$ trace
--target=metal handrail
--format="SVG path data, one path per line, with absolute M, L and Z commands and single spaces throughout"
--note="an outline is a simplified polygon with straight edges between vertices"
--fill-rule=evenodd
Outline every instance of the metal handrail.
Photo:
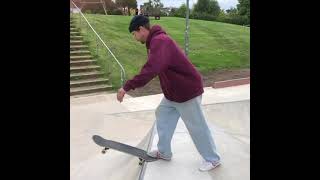
M 81 9 L 72 1 L 74 0 L 71 0 L 72 4 L 76 7 L 81 15 L 85 20 L 91 29 L 102 43 L 107 49 L 112 56 L 116 61 L 119 66 L 120 66 L 121 70 L 121 80 L 122 86 L 124 85 L 125 77 L 125 71 L 122 65 L 121 64 L 109 48 L 101 38 L 97 32 L 96 32 L 87 19 L 81 11 Z

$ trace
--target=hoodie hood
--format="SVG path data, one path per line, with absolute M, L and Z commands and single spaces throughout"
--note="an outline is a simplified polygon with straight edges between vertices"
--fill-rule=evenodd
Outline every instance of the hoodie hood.
M 150 32 L 147 38 L 146 44 L 146 48 L 149 49 L 150 49 L 150 43 L 152 38 L 160 34 L 166 34 L 166 33 L 159 25 L 155 25 L 151 27 Z

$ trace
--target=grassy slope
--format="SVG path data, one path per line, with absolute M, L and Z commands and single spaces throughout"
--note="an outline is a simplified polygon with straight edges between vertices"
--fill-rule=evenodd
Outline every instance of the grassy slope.
M 241 26 L 217 22 L 197 20 L 190 19 L 190 47 L 189 56 L 193 64 L 202 72 L 213 71 L 217 69 L 250 68 L 250 28 Z M 86 14 L 86 17 L 117 58 L 123 65 L 127 74 L 127 78 L 130 78 L 134 75 L 139 72 L 147 57 L 145 45 L 136 42 L 128 31 L 128 25 L 132 17 L 126 16 L 111 16 Z M 184 41 L 185 19 L 172 17 L 162 17 L 161 20 L 155 20 L 151 17 L 151 24 L 160 24 L 174 40 L 176 40 L 182 49 L 184 48 Z M 102 43 L 99 46 L 98 58 L 105 71 L 107 71 L 107 61 L 113 61 L 112 57 L 105 51 L 102 51 Z M 92 52 L 95 52 L 96 38 L 87 27 L 84 26 L 80 29 L 86 34 L 85 40 L 89 42 Z M 118 85 L 119 77 L 119 68 L 115 64 L 108 68 L 112 70 L 114 85 Z M 75 17 L 79 24 L 79 16 L 75 16 Z M 91 33 L 86 33 L 87 31 Z

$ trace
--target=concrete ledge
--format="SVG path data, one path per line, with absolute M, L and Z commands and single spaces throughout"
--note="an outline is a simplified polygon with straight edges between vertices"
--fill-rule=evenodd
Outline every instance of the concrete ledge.
M 235 86 L 247 84 L 250 84 L 250 77 L 246 77 L 248 78 L 231 79 L 233 80 L 220 81 L 216 82 L 211 86 L 214 88 L 222 88 L 226 87 Z

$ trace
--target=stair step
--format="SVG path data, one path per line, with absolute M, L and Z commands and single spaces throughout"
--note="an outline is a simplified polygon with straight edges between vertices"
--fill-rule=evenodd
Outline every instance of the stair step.
M 80 35 L 80 32 L 70 32 L 71 37 L 72 36 L 76 36 Z
M 85 55 L 81 56 L 70 56 L 70 60 L 73 61 L 85 60 L 89 60 L 93 58 L 91 55 Z
M 79 45 L 84 44 L 84 42 L 80 40 L 70 40 L 70 45 Z
M 70 88 L 79 87 L 90 86 L 97 85 L 106 84 L 109 80 L 110 79 L 97 78 L 96 79 L 92 79 L 80 80 L 76 80 L 70 81 Z
M 91 72 L 86 72 L 74 73 L 70 74 L 70 80 L 74 80 L 87 79 L 98 78 L 102 76 L 103 74 L 98 71 L 93 71 Z
M 88 65 L 90 66 L 84 66 L 70 67 L 70 72 L 72 73 L 83 72 L 87 72 L 95 70 L 99 70 L 100 66 L 92 65 Z
M 86 45 L 72 45 L 71 44 L 70 49 L 75 50 L 86 49 L 89 47 Z
M 106 91 L 109 90 L 111 90 L 112 86 L 108 85 L 94 85 L 96 86 L 80 87 L 70 88 L 70 95 L 72 96 L 74 95 L 87 94 Z
M 82 40 L 83 38 L 83 36 L 70 36 L 70 39 L 73 40 Z
M 70 61 L 70 65 L 71 67 L 76 66 L 85 66 L 94 64 L 98 61 L 94 60 L 81 60 L 79 61 Z
M 84 50 L 77 50 L 75 51 L 70 51 L 70 55 L 80 55 L 81 54 L 86 55 L 90 55 L 90 51 Z
M 71 28 L 70 31 L 70 33 L 76 33 L 76 32 L 80 33 L 80 31 L 79 30 L 75 28 Z

